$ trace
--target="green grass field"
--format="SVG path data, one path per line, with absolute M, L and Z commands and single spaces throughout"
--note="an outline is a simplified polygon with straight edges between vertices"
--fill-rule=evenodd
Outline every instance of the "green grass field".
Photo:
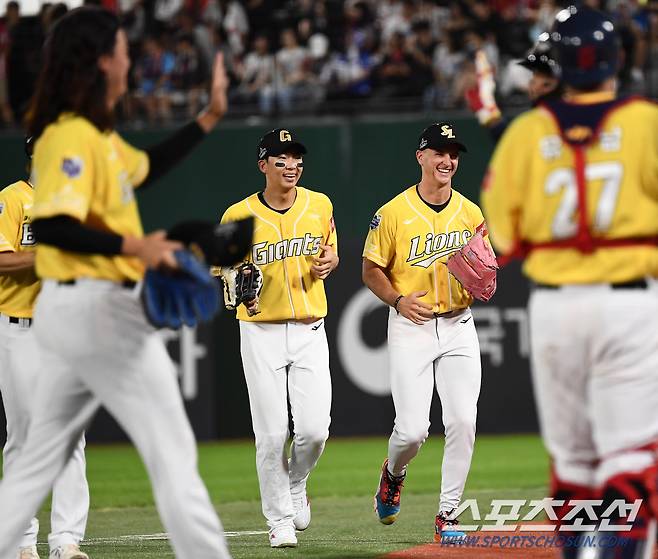
M 313 521 L 308 530 L 298 534 L 299 548 L 275 551 L 269 548 L 266 534 L 243 534 L 267 530 L 261 513 L 254 459 L 255 454 L 252 441 L 214 443 L 200 445 L 200 470 L 229 535 L 228 540 L 233 557 L 254 559 L 275 557 L 284 554 L 290 558 L 353 559 L 375 557 L 384 553 L 431 541 L 439 490 L 442 449 L 441 437 L 436 436 L 430 438 L 410 467 L 404 492 L 399 520 L 392 527 L 379 524 L 372 510 L 372 498 L 386 449 L 386 438 L 331 439 L 319 464 L 310 479 L 308 489 L 312 501 Z M 132 447 L 122 446 L 89 446 L 87 455 L 92 504 L 84 550 L 94 559 L 173 558 L 161 525 L 154 507 L 150 485 L 138 456 Z M 545 497 L 548 467 L 546 456 L 538 436 L 481 437 L 477 439 L 473 463 L 464 498 L 477 498 L 484 516 L 492 498 L 525 499 Z M 49 525 L 49 509 L 45 507 L 40 513 L 41 527 L 40 541 L 45 541 Z M 39 545 L 40 554 L 47 556 L 47 545 Z

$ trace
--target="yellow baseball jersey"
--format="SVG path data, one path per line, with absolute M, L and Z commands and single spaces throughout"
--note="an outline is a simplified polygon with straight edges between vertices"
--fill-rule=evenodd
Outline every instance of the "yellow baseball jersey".
M 332 245 L 337 253 L 337 236 L 334 224 L 332 203 L 326 195 L 298 186 L 296 199 L 291 208 L 283 214 L 270 209 L 259 200 L 258 194 L 254 194 L 228 208 L 221 219 L 222 223 L 233 221 L 250 216 L 254 217 L 254 237 L 248 260 L 254 262 L 264 274 L 259 306 L 260 314 L 249 317 L 243 304 L 237 308 L 237 318 L 244 321 L 265 322 L 319 318 L 327 315 L 327 304 L 323 280 L 316 279 L 310 272 L 314 259 L 321 255 L 320 245 Z
M 371 221 L 362 256 L 384 268 L 395 290 L 404 295 L 419 291 L 427 291 L 422 301 L 432 306 L 434 312 L 443 313 L 468 307 L 474 299 L 449 272 L 446 264 L 448 257 L 467 243 L 484 220 L 482 213 L 478 206 L 453 189 L 449 203 L 439 213 L 432 209 L 421 199 L 415 185 L 405 190 L 379 209 Z
M 126 236 L 143 237 L 143 231 L 133 190 L 147 177 L 149 166 L 147 154 L 130 146 L 115 132 L 102 133 L 86 119 L 72 114 L 63 114 L 56 122 L 48 126 L 35 144 L 32 181 L 35 187 L 34 219 L 63 215 L 69 216 L 92 228 Z M 37 274 L 42 278 L 67 280 L 84 277 L 117 281 L 142 279 L 144 267 L 137 258 L 118 255 L 81 254 L 62 250 L 54 246 L 40 245 L 37 250 L 36 264 Z
M 18 181 L 4 188 L 0 193 L 0 252 L 14 252 L 35 251 L 35 239 L 31 227 L 34 193 L 32 187 L 25 181 Z M 34 303 L 39 290 L 40 283 L 33 268 L 0 274 L 0 313 L 10 316 L 22 318 L 32 318 Z
M 568 103 L 558 102 L 553 105 L 541 106 L 518 117 L 504 134 L 494 153 L 483 187 L 481 198 L 493 244 L 500 253 L 511 254 L 519 247 L 527 253 L 523 271 L 535 282 L 550 284 L 575 284 L 623 282 L 649 276 L 658 277 L 658 105 L 642 99 L 615 100 L 611 93 L 578 95 Z

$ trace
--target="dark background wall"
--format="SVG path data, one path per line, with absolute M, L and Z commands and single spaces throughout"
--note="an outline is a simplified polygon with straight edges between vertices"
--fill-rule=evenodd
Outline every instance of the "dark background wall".
M 336 435 L 390 433 L 394 414 L 387 380 L 385 346 L 386 308 L 364 289 L 360 281 L 361 248 L 373 211 L 420 177 L 415 155 L 418 136 L 430 119 L 382 117 L 364 119 L 335 119 L 285 123 L 299 135 L 308 148 L 301 185 L 327 193 L 333 201 L 342 263 L 326 283 L 330 312 L 327 322 L 334 388 L 332 433 Z M 262 188 L 264 182 L 256 166 L 256 145 L 259 137 L 274 124 L 246 125 L 229 123 L 219 126 L 189 158 L 172 173 L 138 196 L 146 231 L 169 226 L 182 218 L 218 219 L 227 206 Z M 483 379 L 478 422 L 479 432 L 523 432 L 537 429 L 529 377 L 526 313 L 527 286 L 515 265 L 502 271 L 497 295 L 489 305 L 475 305 L 476 319 L 483 355 Z M 183 344 L 173 335 L 169 345 L 173 357 L 181 364 L 181 382 L 195 429 L 200 438 L 242 437 L 252 435 L 248 401 L 241 369 L 237 323 L 228 313 L 222 313 L 211 326 L 204 326 L 197 332 L 187 332 Z M 454 187 L 477 203 L 480 183 L 493 147 L 488 136 L 472 118 L 454 120 L 470 151 L 462 156 Z M 5 185 L 24 175 L 22 137 L 7 135 L 0 138 L 0 179 Z M 123 437 L 119 429 L 105 414 L 100 414 L 89 434 L 90 440 L 115 440 Z M 122 134 L 136 146 L 145 147 L 165 136 L 167 132 L 126 131 Z M 433 430 L 441 429 L 438 398 L 433 407 Z

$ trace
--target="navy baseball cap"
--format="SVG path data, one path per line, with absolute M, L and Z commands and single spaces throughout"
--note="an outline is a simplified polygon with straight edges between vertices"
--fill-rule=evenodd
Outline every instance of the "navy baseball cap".
M 422 133 L 419 139 L 418 150 L 423 150 L 428 148 L 440 151 L 450 147 L 457 147 L 459 151 L 467 152 L 466 146 L 460 140 L 456 130 L 453 124 L 446 122 L 440 122 L 429 125 Z
M 277 156 L 286 153 L 293 153 L 302 155 L 307 153 L 305 146 L 297 140 L 295 135 L 287 129 L 277 128 L 267 133 L 259 140 L 257 156 L 259 161 L 267 158 L 271 156 Z

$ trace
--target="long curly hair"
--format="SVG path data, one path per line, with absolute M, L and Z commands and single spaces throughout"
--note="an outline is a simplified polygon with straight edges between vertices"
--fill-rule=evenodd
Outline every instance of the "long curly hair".
M 27 135 L 38 138 L 47 126 L 58 119 L 62 112 L 72 112 L 86 118 L 102 131 L 110 129 L 114 126 L 114 110 L 107 106 L 107 84 L 105 75 L 98 66 L 99 57 L 113 53 L 120 24 L 117 17 L 105 9 L 89 6 L 85 6 L 71 11 L 59 20 L 53 27 L 45 41 L 43 63 L 26 118 Z

